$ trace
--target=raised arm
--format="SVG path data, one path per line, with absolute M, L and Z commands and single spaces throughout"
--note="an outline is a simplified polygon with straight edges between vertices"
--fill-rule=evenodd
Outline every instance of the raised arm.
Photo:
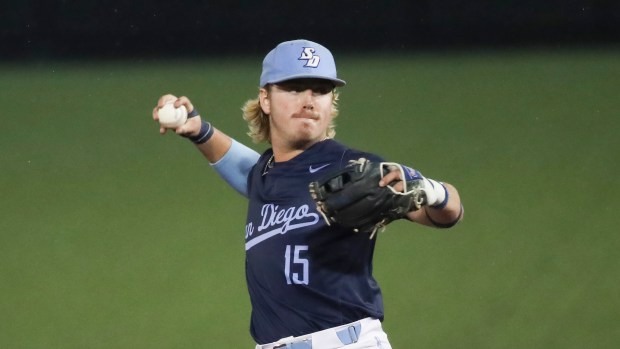
M 200 115 L 188 98 L 184 96 L 178 98 L 170 93 L 159 98 L 157 105 L 153 110 L 153 119 L 159 122 L 158 109 L 171 102 L 177 108 L 184 106 L 189 114 L 186 123 L 172 130 L 177 134 L 191 140 L 223 179 L 237 191 L 247 197 L 247 179 L 249 172 L 259 157 L 258 153 L 231 138 L 202 119 Z M 167 132 L 167 128 L 160 126 L 160 131 L 162 135 Z

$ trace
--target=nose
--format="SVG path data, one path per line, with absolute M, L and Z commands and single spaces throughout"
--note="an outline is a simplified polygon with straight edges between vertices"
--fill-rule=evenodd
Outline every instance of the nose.
M 313 105 L 314 100 L 313 91 L 310 89 L 308 89 L 302 92 L 303 104 L 303 108 L 307 110 L 313 110 L 314 108 L 314 103 Z

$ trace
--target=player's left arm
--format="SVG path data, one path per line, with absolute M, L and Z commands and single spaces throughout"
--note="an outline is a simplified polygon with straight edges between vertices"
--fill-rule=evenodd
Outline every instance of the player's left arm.
M 423 187 L 426 194 L 426 198 L 424 204 L 417 210 L 412 211 L 407 214 L 407 218 L 412 221 L 421 224 L 433 227 L 442 228 L 449 228 L 455 225 L 462 220 L 464 213 L 463 206 L 458 191 L 452 184 L 444 182 L 439 182 L 432 179 L 423 177 L 418 173 L 423 180 Z M 386 186 L 386 183 L 391 183 L 396 180 L 402 180 L 400 171 L 392 171 L 385 175 L 379 183 L 380 186 Z M 395 186 L 396 189 L 402 188 L 402 184 L 400 183 Z
M 453 226 L 459 222 L 463 217 L 464 212 L 458 191 L 454 186 L 446 182 L 442 182 L 443 187 L 444 186 L 448 196 L 445 206 L 441 207 L 430 205 L 425 205 L 419 210 L 409 212 L 407 218 L 410 220 L 424 225 L 441 228 L 448 228 Z

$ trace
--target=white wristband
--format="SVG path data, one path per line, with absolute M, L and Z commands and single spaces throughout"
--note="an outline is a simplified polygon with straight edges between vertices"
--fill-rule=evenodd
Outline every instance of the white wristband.
M 424 178 L 424 189 L 426 194 L 427 202 L 427 206 L 432 206 L 437 208 L 441 208 L 445 207 L 449 196 L 447 190 L 443 184 L 432 179 L 428 178 Z

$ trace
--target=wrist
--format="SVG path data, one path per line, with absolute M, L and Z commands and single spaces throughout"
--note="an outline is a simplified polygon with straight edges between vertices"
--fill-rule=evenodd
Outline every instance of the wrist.
M 443 183 L 434 180 L 429 178 L 425 178 L 425 189 L 427 200 L 427 205 L 437 209 L 441 209 L 445 207 L 449 199 L 449 194 L 447 189 Z
M 201 126 L 199 132 L 194 136 L 186 136 L 186 139 L 187 138 L 195 144 L 199 145 L 205 143 L 212 137 L 214 133 L 214 129 L 210 123 L 203 120 L 201 123 Z
M 198 116 L 199 114 L 198 110 L 195 108 L 193 108 L 191 112 L 188 113 L 187 117 L 188 119 L 191 118 Z
M 449 199 L 448 191 L 444 184 L 435 180 L 423 176 L 420 172 L 406 166 L 394 163 L 383 163 L 386 164 L 392 164 L 397 166 L 401 173 L 401 178 L 404 178 L 405 187 L 403 190 L 404 194 L 414 195 L 415 206 L 414 204 L 412 209 L 419 209 L 421 205 L 424 205 L 439 209 L 443 209 L 446 205 Z M 410 185 L 412 189 L 415 187 L 419 188 L 425 194 L 418 199 L 417 190 L 410 190 Z M 384 176 L 383 171 L 380 175 Z

